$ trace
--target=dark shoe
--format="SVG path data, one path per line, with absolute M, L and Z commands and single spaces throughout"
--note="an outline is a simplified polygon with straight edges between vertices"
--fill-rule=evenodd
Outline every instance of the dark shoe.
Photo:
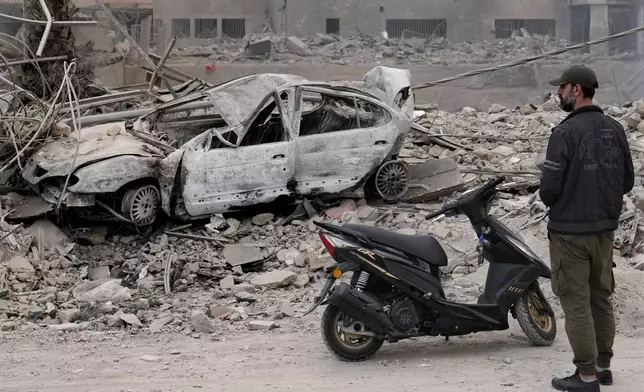
M 560 391 L 569 392 L 600 392 L 600 383 L 596 380 L 592 382 L 584 382 L 579 374 L 575 373 L 574 375 L 563 378 L 553 378 L 552 382 L 552 386 L 556 389 Z
M 611 370 L 604 370 L 600 372 L 598 371 L 596 372 L 596 376 L 598 380 L 601 385 L 613 385 L 613 381 L 612 372 Z M 576 375 L 579 374 L 579 370 L 577 369 L 575 373 Z
M 604 370 L 600 372 L 599 371 L 596 373 L 597 377 L 598 380 L 601 385 L 613 385 L 613 379 L 611 370 Z

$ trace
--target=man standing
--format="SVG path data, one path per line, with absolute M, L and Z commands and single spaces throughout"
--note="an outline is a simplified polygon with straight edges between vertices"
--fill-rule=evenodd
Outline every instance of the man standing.
M 563 378 L 554 378 L 551 383 L 555 389 L 563 391 L 592 392 L 600 390 L 600 385 L 612 385 L 610 366 L 615 330 L 614 314 L 610 298 L 615 288 L 612 255 L 614 234 L 622 208 L 623 196 L 634 187 L 634 170 L 628 142 L 624 129 L 618 122 L 605 115 L 592 101 L 598 83 L 595 73 L 586 66 L 573 66 L 564 71 L 560 78 L 549 83 L 557 87 L 561 109 L 570 114 L 553 129 L 548 143 L 540 186 L 540 197 L 549 210 L 548 235 L 550 242 L 553 293 L 559 297 L 565 316 L 565 329 L 574 354 L 573 364 L 578 368 L 574 375 Z

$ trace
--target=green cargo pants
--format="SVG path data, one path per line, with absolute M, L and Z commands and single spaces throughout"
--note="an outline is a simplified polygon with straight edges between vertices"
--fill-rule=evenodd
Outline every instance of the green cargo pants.
M 615 288 L 612 257 L 614 236 L 614 232 L 591 235 L 563 235 L 550 232 L 548 236 L 550 240 L 550 251 L 552 274 L 551 282 L 554 294 L 559 297 L 565 316 L 565 329 L 574 354 L 573 362 L 582 375 L 595 375 L 596 365 L 602 368 L 609 368 L 613 353 L 612 347 L 615 335 L 615 324 L 612 304 L 610 298 Z

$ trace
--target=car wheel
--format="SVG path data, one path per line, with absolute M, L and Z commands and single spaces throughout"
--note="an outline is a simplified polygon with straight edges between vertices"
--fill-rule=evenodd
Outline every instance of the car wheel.
M 153 223 L 156 219 L 161 203 L 161 196 L 158 187 L 154 185 L 147 185 L 127 190 L 123 196 L 121 209 L 123 214 L 133 222 L 136 226 L 144 226 Z
M 406 164 L 399 160 L 393 160 L 383 163 L 377 171 L 374 179 L 376 191 L 385 201 L 394 202 L 399 200 L 408 190 L 410 186 L 410 173 Z

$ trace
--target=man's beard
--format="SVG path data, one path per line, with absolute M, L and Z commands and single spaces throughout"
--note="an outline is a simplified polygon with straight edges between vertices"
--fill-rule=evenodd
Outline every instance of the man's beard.
M 571 112 L 574 110 L 575 102 L 572 92 L 566 97 L 559 96 L 560 100 L 560 104 L 559 105 L 562 110 L 566 112 Z

